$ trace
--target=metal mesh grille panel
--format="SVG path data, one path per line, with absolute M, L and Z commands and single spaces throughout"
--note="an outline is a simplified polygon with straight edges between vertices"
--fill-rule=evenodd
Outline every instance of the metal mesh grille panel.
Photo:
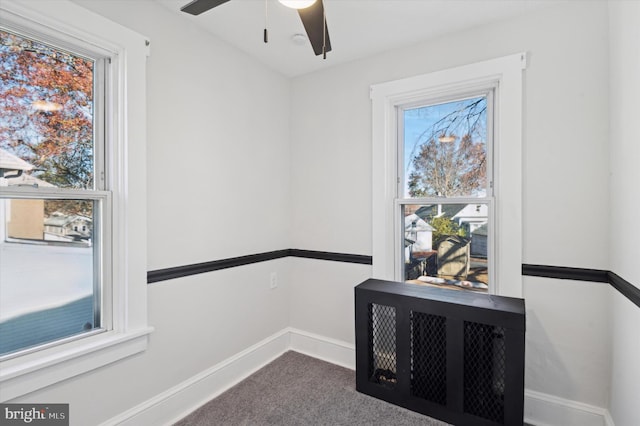
M 371 358 L 369 365 L 369 380 L 373 382 L 389 388 L 395 388 L 397 383 L 396 332 L 396 309 L 394 307 L 372 303 L 369 306 L 369 326 L 371 335 L 369 341 L 369 355 Z
M 504 327 L 483 324 L 464 321 L 464 411 L 477 416 L 499 423 L 504 423 L 504 392 L 506 365 L 506 357 L 504 333 Z
M 447 405 L 447 385 L 446 330 L 446 317 L 411 311 L 410 315 L 411 321 L 411 395 L 443 405 Z

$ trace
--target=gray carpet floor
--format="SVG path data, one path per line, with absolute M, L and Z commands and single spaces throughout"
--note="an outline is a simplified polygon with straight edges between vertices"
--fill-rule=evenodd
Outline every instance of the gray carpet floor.
M 444 423 L 357 392 L 355 388 L 355 372 L 351 370 L 294 352 L 287 352 L 277 359 L 240 383 L 185 417 L 173 426 L 231 426 L 244 425 L 248 426 L 277 425 L 289 426 L 298 425 L 341 425 L 446 426 Z

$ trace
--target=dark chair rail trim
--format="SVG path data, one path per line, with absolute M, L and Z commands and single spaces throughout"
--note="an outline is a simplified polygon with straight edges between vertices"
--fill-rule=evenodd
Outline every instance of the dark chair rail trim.
M 281 250 L 268 252 L 201 263 L 150 271 L 147 272 L 147 280 L 148 284 L 224 269 L 288 257 L 295 257 L 351 263 L 372 265 L 372 257 L 364 255 L 351 254 L 317 251 L 294 249 L 285 249 Z
M 612 272 L 608 272 L 609 284 L 613 286 L 619 292 L 637 306 L 640 307 L 640 288 L 633 285 L 616 274 Z
M 544 277 L 548 278 L 565 279 L 605 283 L 609 284 L 638 307 L 640 307 L 640 289 L 611 271 L 592 269 L 540 265 L 522 264 L 522 274 L 528 276 Z
M 522 274 L 528 276 L 544 277 L 548 278 L 565 279 L 584 281 L 608 283 L 608 271 L 602 270 L 567 267 L 556 266 L 540 265 L 522 264 Z
M 369 265 L 373 264 L 372 256 L 296 249 L 280 250 L 207 262 L 156 270 L 148 271 L 147 276 L 148 284 L 219 270 L 247 265 L 291 256 L 294 257 L 332 261 Z M 522 264 L 522 275 L 531 276 L 592 282 L 608 283 L 633 303 L 640 308 L 640 289 L 611 271 L 581 268 L 542 265 Z
M 337 253 L 329 252 L 315 251 L 295 249 L 290 249 L 290 256 L 295 257 L 342 262 L 359 264 L 372 265 L 372 256 L 352 254 Z
M 184 277 L 192 275 L 247 265 L 281 258 L 289 256 L 289 249 L 281 250 L 230 258 L 201 263 L 175 267 L 151 271 L 147 272 L 147 283 L 152 283 Z

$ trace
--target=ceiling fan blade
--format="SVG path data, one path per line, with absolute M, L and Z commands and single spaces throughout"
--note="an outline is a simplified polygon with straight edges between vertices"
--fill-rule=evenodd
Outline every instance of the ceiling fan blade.
M 181 8 L 180 10 L 187 13 L 194 15 L 198 15 L 220 5 L 225 3 L 230 0 L 194 0 L 189 3 Z
M 316 55 L 323 55 L 323 45 L 325 41 L 325 33 L 326 35 L 326 45 L 325 52 L 331 51 L 331 45 L 329 37 L 328 29 L 325 22 L 324 11 L 324 6 L 322 0 L 319 0 L 311 6 L 303 9 L 298 9 L 298 12 L 308 36 L 310 42 Z

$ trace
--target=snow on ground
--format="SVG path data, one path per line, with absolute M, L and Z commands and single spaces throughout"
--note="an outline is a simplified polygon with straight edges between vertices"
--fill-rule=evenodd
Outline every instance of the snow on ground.
M 52 245 L 42 245 L 8 242 L 1 242 L 0 247 L 0 322 L 19 315 L 59 306 L 92 294 L 93 290 L 93 247 L 75 247 Z

